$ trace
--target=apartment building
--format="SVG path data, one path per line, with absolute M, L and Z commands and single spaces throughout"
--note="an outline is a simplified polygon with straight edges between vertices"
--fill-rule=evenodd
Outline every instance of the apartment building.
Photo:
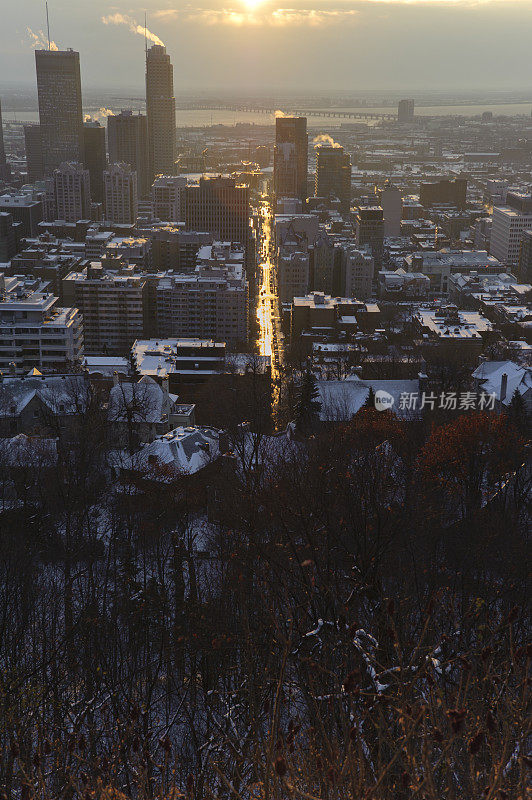
M 145 325 L 145 297 L 147 292 L 146 281 L 143 277 L 136 275 L 131 268 L 113 271 L 105 269 L 101 262 L 91 262 L 83 270 L 69 273 L 63 280 L 63 299 L 80 309 L 84 322 L 85 352 L 89 354 L 128 355 L 133 342 L 144 335 Z
M 22 375 L 35 367 L 42 371 L 64 370 L 66 366 L 82 362 L 84 349 L 82 318 L 76 307 L 59 307 L 58 298 L 49 291 L 49 284 L 36 279 L 21 280 L 18 276 L 6 277 L 0 272 L 0 372 Z

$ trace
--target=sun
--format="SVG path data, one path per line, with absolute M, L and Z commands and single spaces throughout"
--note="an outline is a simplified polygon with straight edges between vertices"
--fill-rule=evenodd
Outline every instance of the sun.
M 251 11 L 255 10 L 263 1 L 264 0 L 243 0 L 244 5 Z

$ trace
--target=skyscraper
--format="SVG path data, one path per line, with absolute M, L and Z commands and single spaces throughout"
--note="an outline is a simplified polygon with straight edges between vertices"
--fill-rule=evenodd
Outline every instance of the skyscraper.
M 173 86 L 173 67 L 164 45 L 154 45 L 147 51 L 146 62 L 146 98 L 150 168 L 152 177 L 160 174 L 173 175 L 175 168 L 175 102 Z
M 351 195 L 351 162 L 350 157 L 341 146 L 320 145 L 316 150 L 315 196 L 325 198 L 334 197 L 341 201 L 341 209 L 345 212 L 349 210 Z
M 414 118 L 414 113 L 415 101 L 412 99 L 401 99 L 398 104 L 398 122 L 403 123 L 409 123 L 413 122 Z
M 127 163 L 137 173 L 138 189 L 138 198 L 147 198 L 150 187 L 149 177 L 147 119 L 145 115 L 133 114 L 131 110 L 123 110 L 120 114 L 108 117 L 107 121 L 109 156 L 110 163 Z
M 137 179 L 136 173 L 129 164 L 120 163 L 111 165 L 104 173 L 105 201 L 105 215 L 107 220 L 119 224 L 132 224 L 136 222 L 138 210 Z
M 308 151 L 307 119 L 303 117 L 277 117 L 276 122 L 276 136 L 274 152 L 274 189 L 277 197 L 299 197 L 303 202 L 307 199 Z
M 35 50 L 43 167 L 44 176 L 50 176 L 63 162 L 81 162 L 83 158 L 83 120 L 79 53 L 72 50 L 63 51 Z
M 1 101 L 0 103 L 0 180 L 7 180 L 10 175 L 10 169 L 7 163 L 6 158 L 4 145 L 3 132 L 3 128 L 1 106 Z
M 89 172 L 90 178 L 91 198 L 93 202 L 102 203 L 104 198 L 103 179 L 103 173 L 106 167 L 106 151 L 105 130 L 98 121 L 86 121 L 83 127 L 83 162 L 85 167 Z

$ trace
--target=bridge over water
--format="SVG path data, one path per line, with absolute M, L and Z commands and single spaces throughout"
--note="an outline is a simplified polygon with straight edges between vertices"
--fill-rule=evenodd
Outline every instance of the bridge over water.
M 288 108 L 282 112 L 288 115 L 345 119 L 397 120 L 397 114 L 368 111 L 346 111 L 337 109 L 333 110 L 321 109 L 306 109 Z M 176 107 L 182 111 L 194 111 L 198 110 L 213 111 L 227 111 L 257 113 L 273 116 L 278 109 L 271 107 L 267 107 L 250 104 L 216 104 L 194 103 L 187 103 Z

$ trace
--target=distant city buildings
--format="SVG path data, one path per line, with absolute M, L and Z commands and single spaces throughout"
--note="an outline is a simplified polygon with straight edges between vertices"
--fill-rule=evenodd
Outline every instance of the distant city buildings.
M 304 202 L 308 195 L 308 146 L 307 121 L 305 117 L 276 117 L 276 124 L 274 159 L 274 190 L 277 197 L 297 197 Z
M 83 117 L 79 53 L 72 50 L 61 51 L 45 50 L 35 50 L 41 143 L 43 174 L 49 177 L 63 162 L 83 162 Z

